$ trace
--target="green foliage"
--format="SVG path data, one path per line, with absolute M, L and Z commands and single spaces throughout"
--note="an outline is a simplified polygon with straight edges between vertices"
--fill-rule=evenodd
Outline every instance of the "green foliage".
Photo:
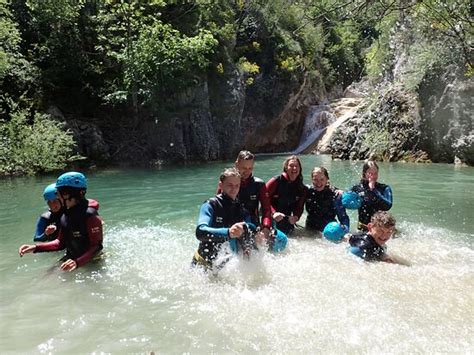
M 253 84 L 254 80 L 254 76 L 259 73 L 260 69 L 260 67 L 255 63 L 250 62 L 246 57 L 241 57 L 238 63 L 238 67 L 242 73 L 244 75 L 246 84 L 249 85 Z
M 13 175 L 26 174 L 33 175 L 37 173 L 47 172 L 61 169 L 65 167 L 68 162 L 81 158 L 72 154 L 75 143 L 70 132 L 62 130 L 62 124 L 56 121 L 49 119 L 47 115 L 35 114 L 32 126 L 28 123 L 26 110 L 15 110 L 12 115 L 11 120 L 7 122 L 3 120 L 0 121 L 0 175 Z
M 372 124 L 367 132 L 363 136 L 361 146 L 361 151 L 368 150 L 369 154 L 367 154 L 375 159 L 384 160 L 389 160 L 390 138 L 390 132 L 388 127 L 380 127 L 376 124 Z
M 18 103 L 23 100 L 22 96 L 25 91 L 33 87 L 38 78 L 37 71 L 23 55 L 20 48 L 21 40 L 20 33 L 17 25 L 9 8 L 9 1 L 5 0 L 0 0 L 0 91 L 3 93 L 0 96 L 0 111 L 3 116 L 8 107 L 7 98 L 12 98 Z M 38 91 L 38 88 L 34 88 Z
M 130 91 L 136 83 L 140 95 L 146 103 L 153 95 L 156 91 L 164 96 L 169 95 L 168 90 L 176 92 L 192 85 L 196 76 L 210 64 L 208 58 L 217 42 L 209 31 L 202 30 L 196 36 L 190 37 L 183 35 L 171 26 L 157 22 L 152 28 L 148 28 L 141 33 L 133 48 L 133 55 L 127 56 L 125 63 L 126 67 L 125 74 L 125 85 Z
M 370 81 L 375 82 L 380 80 L 391 68 L 391 63 L 394 57 L 394 54 L 390 47 L 390 31 L 393 27 L 396 21 L 396 16 L 387 16 L 380 21 L 376 26 L 376 29 L 379 34 L 378 38 L 375 40 L 365 52 L 365 71 Z

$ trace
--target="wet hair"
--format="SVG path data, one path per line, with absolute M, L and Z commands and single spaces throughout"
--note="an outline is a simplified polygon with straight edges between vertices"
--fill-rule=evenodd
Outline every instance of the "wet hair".
M 386 228 L 390 228 L 394 227 L 396 223 L 396 219 L 389 212 L 385 211 L 378 211 L 373 215 L 371 219 L 371 223 L 375 226 Z
M 301 161 L 299 157 L 296 155 L 292 155 L 285 159 L 285 160 L 283 163 L 283 171 L 286 173 L 288 173 L 288 164 L 290 164 L 290 161 L 295 160 L 297 161 L 299 166 L 300 166 L 300 173 L 296 179 L 298 181 L 302 183 L 303 183 L 303 165 L 301 165 Z
M 361 180 L 366 180 L 366 179 L 365 175 L 367 171 L 371 168 L 375 167 L 377 170 L 378 172 L 379 168 L 375 161 L 373 160 L 367 160 L 364 164 L 362 169 L 362 173 Z
M 241 151 L 240 151 L 237 157 L 237 161 L 246 160 L 254 160 L 255 158 L 254 154 L 247 150 L 243 150 Z
M 227 168 L 222 171 L 219 177 L 219 181 L 223 182 L 226 178 L 231 177 L 238 177 L 240 180 L 241 176 L 238 170 L 237 169 L 232 167 L 233 168 Z
M 311 178 L 312 178 L 314 174 L 318 173 L 322 173 L 329 181 L 329 175 L 327 169 L 323 167 L 314 167 L 311 173 Z

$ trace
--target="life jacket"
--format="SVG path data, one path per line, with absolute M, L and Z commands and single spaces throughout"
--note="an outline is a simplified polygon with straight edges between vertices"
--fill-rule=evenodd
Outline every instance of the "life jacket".
M 54 232 L 49 235 L 44 234 L 45 239 L 41 239 L 41 241 L 50 241 L 54 240 L 58 237 L 60 226 L 60 221 L 64 211 L 61 208 L 61 210 L 57 212 L 53 212 L 49 210 L 45 212 L 41 215 L 41 218 L 45 219 L 48 226 L 52 225 L 56 226 L 56 230 Z
M 66 258 L 76 259 L 85 253 L 89 246 L 89 241 L 86 220 L 92 216 L 99 216 L 98 211 L 99 205 L 97 201 L 83 199 L 77 205 L 69 209 L 66 209 L 62 217 L 60 226 L 67 252 L 66 254 Z
M 363 197 L 363 201 L 361 206 L 358 210 L 358 215 L 359 227 L 366 229 L 366 227 L 371 220 L 371 218 L 376 211 L 383 210 L 387 210 L 378 197 L 376 196 L 374 191 L 370 190 L 367 180 L 355 185 L 351 190 L 359 194 Z M 375 189 L 379 191 L 383 195 L 388 185 L 376 182 Z
M 213 218 L 209 226 L 215 228 L 230 228 L 233 224 L 244 221 L 246 213 L 241 204 L 238 200 L 233 201 L 227 195 L 219 194 L 207 201 L 211 206 L 213 210 Z M 210 236 L 209 240 L 201 241 L 198 248 L 199 255 L 206 261 L 212 261 L 216 256 L 223 242 L 214 242 Z
M 258 225 L 260 220 L 259 211 L 258 209 L 259 205 L 259 196 L 261 188 L 265 185 L 265 182 L 257 177 L 251 176 L 247 181 L 246 179 L 245 184 L 241 184 L 240 189 L 238 195 L 238 199 L 247 213 L 251 218 L 252 223 Z
M 273 178 L 278 181 L 276 190 L 271 197 L 271 204 L 275 210 L 289 216 L 295 211 L 297 204 L 304 197 L 304 186 L 299 180 L 291 182 L 282 175 Z
M 359 248 L 356 254 L 365 260 L 370 261 L 377 260 L 381 260 L 383 256 L 384 256 L 386 252 L 386 248 L 377 244 L 372 236 L 366 233 L 356 233 L 351 236 L 349 240 L 349 244 L 353 247 Z
M 321 191 L 317 191 L 312 185 L 307 191 L 306 201 L 305 205 L 307 213 L 306 224 L 308 227 L 322 231 L 326 225 L 330 222 L 336 221 L 336 209 L 334 204 L 335 194 L 331 188 L 327 186 Z

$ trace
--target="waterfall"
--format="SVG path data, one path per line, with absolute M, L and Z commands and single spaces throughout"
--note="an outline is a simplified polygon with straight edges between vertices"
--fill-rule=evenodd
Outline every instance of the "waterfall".
M 305 152 L 307 152 L 308 148 L 312 147 L 322 135 L 325 131 L 327 126 L 331 124 L 336 121 L 336 117 L 332 110 L 330 106 L 326 104 L 311 106 L 308 114 L 305 119 L 303 130 L 298 147 L 291 154 L 299 154 Z

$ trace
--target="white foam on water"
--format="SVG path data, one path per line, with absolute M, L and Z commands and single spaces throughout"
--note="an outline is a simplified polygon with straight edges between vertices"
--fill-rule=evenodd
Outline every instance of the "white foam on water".
M 346 245 L 310 238 L 292 239 L 287 251 L 281 254 L 257 253 L 249 262 L 234 256 L 216 276 L 188 268 L 197 243 L 191 231 L 186 233 L 158 226 L 117 230 L 110 239 L 111 258 L 107 262 L 107 274 L 124 288 L 123 301 L 141 313 L 148 326 L 141 330 L 148 335 L 146 342 L 152 349 L 178 351 L 194 348 L 198 351 L 261 351 L 277 353 L 327 351 L 341 352 L 354 351 L 368 352 L 387 351 L 399 352 L 412 351 L 473 351 L 473 276 L 474 252 L 468 245 L 451 240 L 448 231 L 419 225 L 401 224 L 402 236 L 388 241 L 389 253 L 408 261 L 412 266 L 378 263 L 367 263 L 347 253 Z M 163 346 L 163 336 L 168 339 Z
M 388 240 L 388 252 L 409 262 L 411 266 L 382 263 L 368 263 L 347 253 L 347 244 L 335 244 L 322 239 L 303 237 L 290 240 L 287 250 L 280 254 L 256 252 L 248 261 L 234 256 L 217 275 L 189 267 L 198 243 L 192 225 L 175 228 L 169 225 L 155 225 L 137 226 L 126 224 L 107 230 L 103 259 L 79 269 L 76 273 L 63 273 L 51 267 L 51 260 L 59 256 L 33 255 L 15 270 L 15 282 L 29 279 L 28 291 L 13 298 L 9 307 L 2 307 L 2 315 L 6 321 L 15 319 L 15 326 L 8 329 L 2 347 L 5 352 L 14 351 L 49 353 L 100 352 L 225 353 L 229 352 L 304 353 L 326 352 L 337 353 L 473 352 L 474 308 L 474 254 L 469 237 L 457 234 L 454 239 L 448 230 L 416 224 L 403 223 L 399 226 L 401 237 Z M 8 339 L 18 339 L 21 333 L 29 335 L 24 344 L 9 344 Z M 18 319 L 14 313 L 29 314 L 29 319 Z M 31 329 L 34 318 L 39 328 Z

